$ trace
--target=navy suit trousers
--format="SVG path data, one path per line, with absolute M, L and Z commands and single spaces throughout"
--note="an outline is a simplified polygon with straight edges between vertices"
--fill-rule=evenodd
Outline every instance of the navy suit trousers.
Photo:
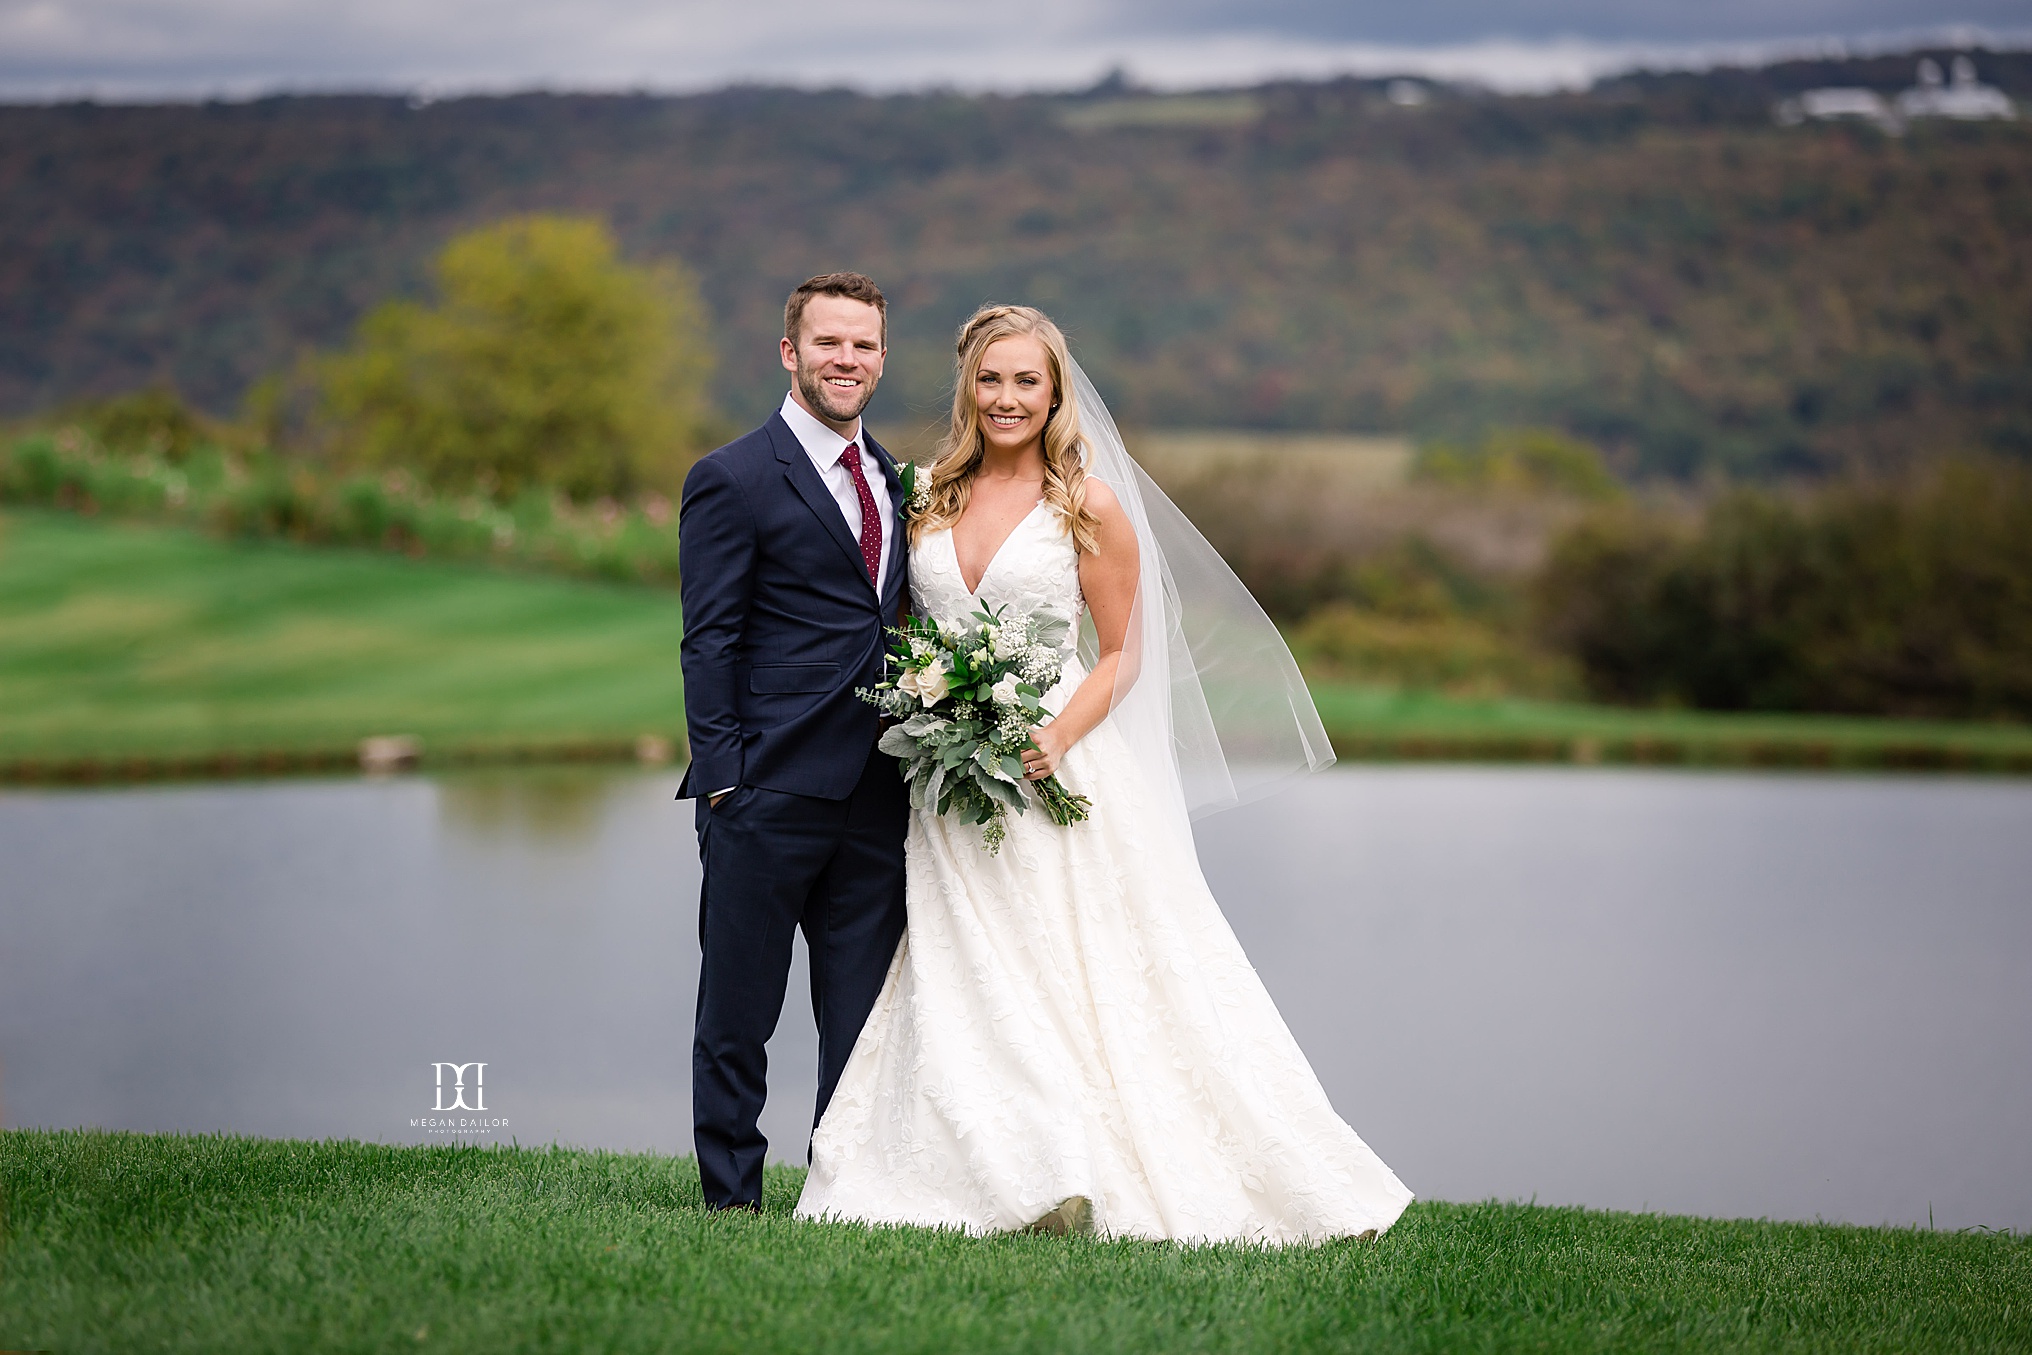
M 813 1010 L 819 1036 L 819 1085 L 813 1125 L 821 1118 L 884 980 L 904 929 L 904 839 L 909 811 L 907 791 L 894 758 L 871 750 L 858 784 L 845 800 L 827 800 L 743 784 L 715 806 L 698 801 L 703 882 L 700 917 L 701 967 L 693 1057 L 694 1142 L 708 1206 L 759 1205 L 767 1142 L 757 1126 L 765 1098 L 766 1044 L 776 1027 L 785 997 L 794 929 L 806 934 Z

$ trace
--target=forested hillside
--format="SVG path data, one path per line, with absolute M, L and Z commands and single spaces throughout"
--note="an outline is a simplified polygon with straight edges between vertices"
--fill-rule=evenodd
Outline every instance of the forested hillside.
M 1129 424 L 1405 431 L 1466 441 L 1490 426 L 1558 425 L 1600 444 L 1626 474 L 1785 473 L 1892 464 L 1970 448 L 2032 457 L 2032 122 L 1918 126 L 1896 139 L 1864 126 L 1775 126 L 1772 100 L 1810 84 L 1908 84 L 1911 57 L 1609 82 L 1585 95 L 1503 99 L 1439 90 L 1422 106 L 1393 105 L 1376 82 L 1293 83 L 1193 102 L 1106 88 L 1079 97 L 888 97 L 746 89 L 682 98 L 532 95 L 423 104 L 373 97 L 287 98 L 232 105 L 0 107 L 0 411 L 22 413 L 79 396 L 165 380 L 220 413 L 301 350 L 336 345 L 377 300 L 423 288 L 428 260 L 453 233 L 516 211 L 552 209 L 605 215 L 634 258 L 677 256 L 697 272 L 716 327 L 718 400 L 736 422 L 755 417 L 780 388 L 773 339 L 783 292 L 811 271 L 856 266 L 880 278 L 895 300 L 891 374 L 881 408 L 890 424 L 936 417 L 953 324 L 982 299 L 1027 299 L 1056 313 Z M 2032 92 L 2032 56 L 1977 53 L 1981 74 L 2022 99 Z

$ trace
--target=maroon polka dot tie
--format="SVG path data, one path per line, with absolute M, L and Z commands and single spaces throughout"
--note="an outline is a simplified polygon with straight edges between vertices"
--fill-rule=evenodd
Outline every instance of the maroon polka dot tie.
M 860 550 L 870 581 L 879 585 L 879 572 L 883 539 L 882 526 L 876 504 L 861 464 L 860 450 L 856 444 L 850 442 L 841 455 L 840 464 L 848 470 L 857 493 L 861 509 Z

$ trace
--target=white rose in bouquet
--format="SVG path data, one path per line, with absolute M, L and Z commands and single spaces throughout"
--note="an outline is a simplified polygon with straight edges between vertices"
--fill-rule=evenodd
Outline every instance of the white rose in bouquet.
M 907 670 L 897 681 L 898 689 L 919 699 L 928 709 L 947 695 L 949 688 L 949 672 L 943 659 L 935 659 L 924 667 Z
M 1018 704 L 1020 697 L 1018 690 L 1019 680 L 1017 674 L 1011 673 L 1002 677 L 991 689 L 991 697 L 996 703 L 1006 706 Z

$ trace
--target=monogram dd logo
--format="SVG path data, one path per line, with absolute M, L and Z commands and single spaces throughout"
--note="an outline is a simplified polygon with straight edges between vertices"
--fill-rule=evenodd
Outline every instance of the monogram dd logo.
M 460 1063 L 438 1062 L 433 1064 L 436 1075 L 436 1111 L 465 1110 L 484 1111 L 483 1087 L 484 1063 Z M 472 1084 L 473 1104 L 467 1105 L 465 1098 L 467 1089 L 465 1079 L 468 1070 L 472 1070 Z M 454 1097 L 448 1105 L 443 1099 L 448 1092 Z M 447 1070 L 450 1070 L 450 1087 L 447 1086 Z

